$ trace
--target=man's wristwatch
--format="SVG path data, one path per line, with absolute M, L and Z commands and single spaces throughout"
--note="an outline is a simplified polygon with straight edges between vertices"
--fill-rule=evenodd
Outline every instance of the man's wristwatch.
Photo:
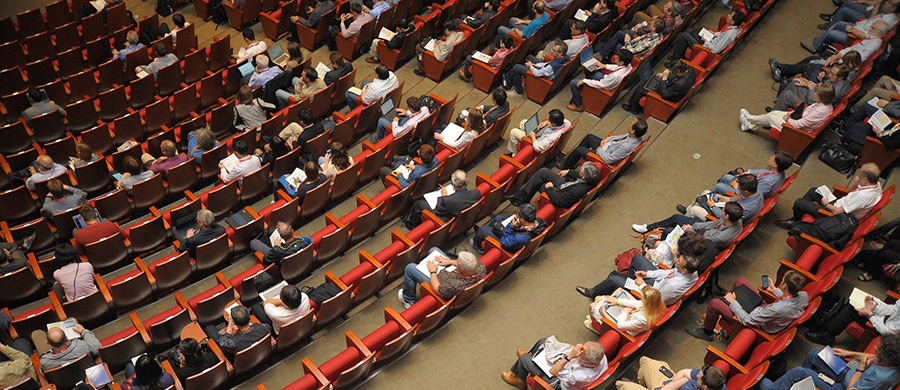
M 430 274 L 435 275 L 438 273 L 435 271 L 430 271 Z

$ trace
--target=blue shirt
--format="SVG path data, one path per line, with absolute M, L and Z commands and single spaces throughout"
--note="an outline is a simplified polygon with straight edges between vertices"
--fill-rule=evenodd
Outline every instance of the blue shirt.
M 679 390 L 698 390 L 697 378 L 701 370 L 699 369 L 695 369 L 691 371 L 690 377 L 692 380 L 688 382 L 679 388 Z M 722 390 L 727 390 L 727 386 L 723 385 Z M 671 381 L 668 380 L 663 383 L 666 384 Z M 653 390 L 658 390 L 662 387 L 658 387 Z
M 122 60 L 123 64 L 123 66 L 126 66 L 126 58 L 127 54 L 143 48 L 145 47 L 142 43 L 138 43 L 135 45 L 128 45 L 124 48 L 118 52 L 118 57 Z
M 369 14 L 373 18 L 377 20 L 379 17 L 381 13 L 385 11 L 391 7 L 391 5 L 384 1 L 380 1 L 376 3 L 375 3 Z
M 864 371 L 858 381 L 853 384 L 853 387 L 863 390 L 890 390 L 900 382 L 900 371 L 894 367 L 889 367 L 877 364 L 870 364 Z M 848 363 L 842 386 L 846 389 L 850 387 L 850 380 L 859 365 L 859 361 L 855 360 Z M 874 362 L 880 361 L 875 357 Z
M 541 16 L 534 19 L 522 30 L 523 35 L 525 38 L 529 37 L 534 34 L 537 30 L 549 21 L 549 12 L 544 12 Z
M 283 72 L 277 66 L 273 66 L 268 68 L 262 72 L 254 72 L 250 78 L 248 82 L 248 86 L 252 89 L 263 86 L 269 81 Z
M 436 168 L 440 163 L 439 158 L 434 158 L 431 163 L 432 164 L 427 165 L 415 164 L 414 169 L 410 172 L 409 176 L 405 178 L 401 175 L 398 177 L 398 181 L 402 188 L 406 188 L 413 183 L 420 177 Z
M 767 169 L 749 169 L 747 172 L 757 177 L 757 186 L 758 192 L 762 193 L 765 198 L 769 197 L 785 182 L 785 176 L 783 172 L 771 171 Z
M 203 153 L 207 151 L 200 148 L 193 149 L 197 144 L 196 139 L 195 132 L 190 132 L 188 136 L 189 138 L 188 143 L 189 157 L 194 158 L 197 165 L 201 164 Z M 216 147 L 219 146 L 219 142 L 216 140 L 215 145 Z

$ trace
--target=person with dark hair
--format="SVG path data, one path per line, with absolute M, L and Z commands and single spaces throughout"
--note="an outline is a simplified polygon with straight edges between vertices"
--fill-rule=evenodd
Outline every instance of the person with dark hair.
M 160 145 L 160 150 L 162 154 L 159 158 L 155 158 L 147 153 L 143 154 L 141 158 L 142 162 L 153 172 L 163 174 L 164 178 L 166 176 L 170 168 L 180 165 L 188 160 L 188 156 L 183 153 L 178 153 L 177 148 L 174 142 L 170 140 L 164 140 Z
M 434 148 L 428 144 L 422 144 L 418 150 L 418 156 L 421 162 L 421 164 L 408 156 L 396 156 L 393 161 L 390 167 L 382 167 L 380 173 L 382 180 L 387 176 L 392 175 L 403 164 L 409 172 L 405 174 L 402 173 L 395 176 L 402 189 L 413 184 L 418 178 L 427 173 L 432 171 L 440 165 L 440 160 L 436 157 Z
M 126 363 L 125 370 L 126 381 L 131 380 L 131 390 L 162 390 L 174 385 L 177 390 L 181 390 L 181 387 L 170 373 L 164 372 L 160 364 L 148 355 L 145 354 L 138 357 L 134 365 L 130 361 Z
M 618 379 L 615 384 L 618 390 L 645 390 L 665 388 L 667 390 L 724 390 L 727 378 L 723 370 L 713 365 L 705 365 L 699 369 L 683 369 L 672 374 L 672 370 L 668 363 L 650 358 L 646 356 L 640 356 L 637 383 Z M 669 374 L 664 374 L 664 368 L 669 370 Z M 667 375 L 672 375 L 670 379 Z
M 327 88 L 327 86 L 323 79 L 319 78 L 315 69 L 307 66 L 303 70 L 300 77 L 295 77 L 292 79 L 293 89 L 293 94 L 285 90 L 280 90 L 276 91 L 275 95 L 281 107 L 287 106 L 289 101 L 289 97 L 293 96 L 296 102 L 309 98 L 311 102 L 315 94 Z
M 589 191 L 601 182 L 601 173 L 599 168 L 594 162 L 585 162 L 577 169 L 562 170 L 558 174 L 545 167 L 538 170 L 518 191 L 507 197 L 513 206 L 517 206 L 530 202 L 531 198 L 539 191 L 547 194 L 550 201 L 555 207 L 566 209 L 574 205 Z
M 70 362 L 78 359 L 87 354 L 95 358 L 98 354 L 101 344 L 94 334 L 89 330 L 84 328 L 81 324 L 77 324 L 72 330 L 81 336 L 71 340 L 67 339 L 66 333 L 59 327 L 52 327 L 45 332 L 41 330 L 32 333 L 32 340 L 37 344 L 45 344 L 49 346 L 49 350 L 40 356 L 40 365 L 43 372 L 63 365 Z
M 740 129 L 745 132 L 755 130 L 761 127 L 770 127 L 773 131 L 780 133 L 782 126 L 786 123 L 799 130 L 811 132 L 825 124 L 832 115 L 835 91 L 831 85 L 819 85 L 815 90 L 814 103 L 805 107 L 802 111 L 801 117 L 796 119 L 792 117 L 794 111 L 772 110 L 765 114 L 759 115 L 750 114 L 746 109 L 740 108 L 739 113 Z
M 812 80 L 807 79 L 803 77 L 798 77 L 781 83 L 775 103 L 769 111 L 774 110 L 785 111 L 789 109 L 794 109 L 801 104 L 811 105 L 816 103 L 815 94 L 816 89 L 821 86 L 831 86 L 834 90 L 834 97 L 832 100 L 832 105 L 842 102 L 849 92 L 851 88 L 851 80 L 849 80 L 850 68 L 843 64 L 838 64 L 833 66 L 828 70 L 824 70 L 817 72 L 816 78 Z
M 806 339 L 814 343 L 826 345 L 833 345 L 837 336 L 844 332 L 851 323 L 855 322 L 862 327 L 872 327 L 882 336 L 900 334 L 900 304 L 896 303 L 888 304 L 870 295 L 866 295 L 862 306 L 857 308 L 850 304 L 848 299 L 842 299 L 843 306 L 830 316 L 822 316 L 820 320 L 815 322 L 816 326 L 809 326 L 808 330 L 803 333 Z M 892 244 L 889 240 L 889 245 L 897 246 L 900 242 L 894 239 Z M 867 269 L 871 258 L 864 260 Z M 881 271 L 882 264 L 879 262 L 877 271 Z M 898 255 L 895 260 L 900 260 Z M 883 249 L 878 252 L 886 251 Z
M 805 213 L 816 217 L 820 216 L 820 209 L 835 214 L 848 213 L 853 215 L 858 219 L 863 217 L 882 199 L 882 187 L 878 180 L 881 174 L 879 167 L 873 163 L 866 163 L 861 166 L 848 185 L 849 193 L 841 198 L 831 201 L 827 200 L 822 194 L 817 191 L 817 187 L 810 188 L 804 196 L 794 201 L 792 208 L 793 214 L 789 219 L 775 221 L 775 225 L 787 229 L 795 222 L 800 221 Z
M 114 222 L 108 221 L 99 222 L 96 211 L 89 203 L 81 206 L 79 210 L 80 216 L 84 219 L 86 226 L 82 228 L 78 229 L 74 232 L 74 244 L 79 253 L 83 253 L 83 247 L 89 244 L 111 236 L 117 233 L 124 234 L 122 230 Z
M 493 105 L 482 105 L 481 108 L 483 110 L 485 123 L 489 126 L 493 125 L 500 117 L 507 114 L 510 110 L 506 91 L 500 87 L 496 87 L 491 94 L 491 97 Z
M 344 39 L 355 39 L 359 37 L 359 32 L 364 24 L 374 21 L 374 19 L 369 12 L 363 12 L 362 4 L 358 3 L 350 3 L 350 12 L 340 15 L 338 24 L 330 26 L 329 31 L 329 38 L 327 41 L 328 48 L 332 51 L 337 51 L 336 36 L 340 34 Z
M 191 158 L 193 158 L 197 165 L 201 165 L 203 153 L 219 146 L 219 143 L 207 125 L 199 129 L 192 131 L 188 134 L 188 153 Z
M 98 291 L 94 281 L 94 269 L 91 263 L 81 261 L 75 248 L 68 244 L 64 243 L 57 246 L 54 252 L 55 261 L 62 267 L 53 272 L 53 278 L 55 282 L 63 291 L 65 300 L 71 302 Z
M 620 49 L 616 55 L 612 58 L 613 64 L 605 64 L 601 62 L 586 69 L 586 77 L 581 80 L 574 78 L 569 85 L 572 93 L 572 97 L 567 107 L 570 111 L 583 112 L 583 100 L 581 90 L 585 84 L 593 88 L 603 89 L 609 91 L 613 91 L 619 86 L 626 76 L 632 72 L 633 68 L 632 64 L 633 58 L 633 54 L 626 49 Z M 600 70 L 610 71 L 606 74 Z M 599 56 L 595 54 L 595 59 Z
M 485 0 L 481 8 L 474 14 L 470 16 L 465 16 L 462 18 L 462 22 L 474 30 L 483 25 L 493 17 L 499 10 L 501 3 L 499 0 Z
M 174 13 L 172 16 L 172 20 L 176 28 L 169 33 L 172 37 L 173 41 L 173 45 L 177 46 L 177 34 L 186 27 L 190 25 L 190 23 L 187 23 L 184 17 L 181 13 Z
M 83 191 L 77 188 L 64 184 L 60 179 L 50 179 L 47 183 L 48 194 L 43 203 L 42 214 L 48 218 L 52 218 L 53 214 L 59 213 L 81 206 L 87 200 L 87 194 Z
M 514 157 L 518 150 L 518 145 L 521 140 L 527 136 L 532 142 L 532 146 L 535 152 L 541 152 L 552 146 L 561 135 L 571 128 L 571 122 L 565 118 L 561 110 L 554 109 L 549 112 L 549 118 L 541 122 L 534 131 L 526 134 L 525 130 L 527 119 L 523 119 L 519 124 L 519 127 L 511 129 L 509 133 L 509 138 L 507 147 L 510 152 L 510 156 Z
M 327 180 L 329 179 L 320 169 L 319 165 L 312 161 L 308 161 L 303 165 L 303 170 L 306 177 L 305 181 L 298 184 L 295 188 L 288 184 L 288 188 L 285 189 L 289 195 L 299 199 L 299 203 L 302 204 L 307 192 L 318 187 Z M 278 182 L 284 187 L 284 182 L 280 180 Z
M 498 29 L 498 34 L 500 37 L 513 34 L 522 39 L 527 38 L 534 34 L 541 27 L 549 21 L 549 14 L 545 9 L 545 2 L 538 0 L 533 3 L 531 11 L 535 18 L 531 19 L 510 18 L 508 26 L 500 26 Z
M 428 106 L 421 103 L 422 99 L 418 96 L 412 96 L 407 99 L 408 109 L 396 108 L 396 114 L 390 122 L 385 117 L 379 118 L 374 136 L 371 142 L 376 143 L 386 136 L 388 125 L 391 129 L 391 132 L 395 138 L 399 138 L 415 128 L 421 120 L 429 117 L 430 112 Z
M 310 310 L 310 301 L 308 295 L 302 292 L 294 285 L 288 284 L 281 289 L 278 297 L 254 304 L 250 309 L 251 312 L 260 322 L 269 326 L 273 329 L 275 335 L 277 335 L 283 326 L 307 314 Z
M 677 211 L 689 217 L 702 221 L 707 219 L 707 215 L 711 215 L 716 218 L 721 218 L 723 214 L 723 202 L 734 201 L 741 205 L 743 209 L 742 221 L 745 225 L 750 223 L 763 207 L 764 199 L 758 188 L 756 176 L 752 175 L 741 175 L 736 179 L 738 183 L 738 196 L 732 197 L 713 195 L 709 190 L 702 191 L 692 204 L 686 207 L 680 204 L 676 206 Z
M 226 167 L 224 160 L 218 164 L 220 171 L 220 178 L 225 184 L 235 180 L 240 180 L 246 175 L 256 171 L 261 168 L 261 161 L 259 157 L 251 153 L 247 144 L 242 139 L 234 142 L 232 147 L 234 156 L 238 161 L 237 165 Z
M 560 43 L 566 43 L 566 49 L 565 53 L 568 58 L 575 58 L 589 43 L 585 22 L 581 21 L 576 21 L 569 26 L 569 39 L 557 39 L 549 41 L 542 50 L 537 53 L 537 58 L 542 58 L 552 55 L 553 46 Z
M 268 118 L 266 110 L 273 110 L 278 107 L 260 98 L 254 98 L 252 89 L 248 86 L 244 85 L 239 89 L 235 100 L 233 124 L 238 131 L 245 132 L 254 128 L 259 129 Z
M 793 165 L 793 157 L 788 153 L 782 150 L 777 150 L 767 160 L 765 169 L 751 169 L 738 175 L 726 174 L 721 177 L 716 185 L 713 187 L 712 192 L 719 195 L 719 201 L 729 201 L 731 196 L 735 194 L 738 187 L 737 177 L 744 175 L 752 175 L 757 177 L 757 189 L 766 198 L 772 196 L 785 181 L 785 171 Z
M 283 139 L 279 136 L 263 137 L 268 139 L 267 143 L 265 139 L 261 140 L 263 144 L 262 148 L 255 148 L 254 153 L 261 161 L 261 166 L 269 165 L 269 169 L 272 170 L 275 162 L 278 158 L 285 155 L 290 152 L 290 150 Z
M 547 56 L 553 59 L 545 62 L 544 57 L 540 58 L 530 55 L 526 56 L 526 60 L 524 64 L 516 64 L 508 71 L 503 76 L 502 84 L 504 89 L 511 90 L 518 95 L 524 95 L 524 88 L 523 79 L 530 70 L 533 76 L 553 80 L 557 77 L 566 63 L 568 63 L 570 58 L 566 55 L 568 48 L 566 42 L 560 42 L 553 45 Z
M 288 73 L 292 73 L 294 68 L 299 66 L 304 63 L 304 55 L 302 50 L 302 46 L 297 42 L 288 42 L 286 46 L 286 51 L 288 55 L 288 60 L 283 64 L 284 72 Z
M 548 223 L 537 216 L 537 208 L 529 203 L 523 203 L 519 208 L 517 213 L 513 216 L 501 214 L 496 215 L 487 223 L 477 228 L 475 234 L 468 239 L 468 245 L 481 254 L 487 253 L 483 244 L 487 237 L 491 237 L 499 242 L 502 248 L 510 253 L 514 253 L 523 247 L 532 239 L 540 234 L 548 227 Z
M 156 57 L 151 63 L 146 66 L 142 65 L 135 68 L 135 72 L 139 74 L 143 73 L 146 76 L 152 73 L 156 80 L 158 77 L 158 72 L 162 69 L 179 61 L 175 54 L 167 53 L 166 46 L 159 42 L 158 42 L 153 46 Z
M 379 59 L 377 49 L 379 41 L 384 41 L 387 49 L 392 50 L 398 50 L 402 48 L 408 34 L 414 30 L 414 26 L 409 18 L 401 18 L 396 21 L 396 26 L 393 37 L 389 40 L 381 39 L 377 37 L 372 41 L 369 52 L 370 56 L 365 58 L 365 61 L 369 63 L 375 64 L 379 63 Z
M 675 44 L 674 50 L 668 57 L 669 63 L 666 64 L 667 68 L 673 66 L 675 62 L 685 57 L 686 52 L 696 44 L 699 44 L 708 49 L 715 54 L 720 54 L 735 40 L 742 30 L 741 24 L 744 22 L 746 15 L 743 11 L 735 10 L 728 14 L 725 21 L 727 25 L 723 30 L 712 33 L 712 37 L 707 39 L 700 33 L 706 28 L 698 27 L 682 32 Z
M 854 352 L 839 348 L 834 348 L 834 354 L 839 358 L 852 359 L 842 371 L 835 374 L 827 363 L 819 356 L 821 349 L 817 348 L 810 350 L 801 366 L 790 370 L 774 382 L 767 378 L 763 378 L 759 385 L 760 390 L 788 390 L 796 383 L 811 377 L 816 388 L 824 390 L 840 390 L 849 389 L 871 390 L 893 389 L 900 381 L 900 335 L 888 335 L 882 337 L 873 354 L 862 352 Z M 831 379 L 833 384 L 827 383 L 821 379 L 821 374 Z
M 443 35 L 440 39 L 435 41 L 431 49 L 436 61 L 443 62 L 447 60 L 455 46 L 461 43 L 465 40 L 465 35 L 459 28 L 460 23 L 458 19 L 453 19 L 445 22 L 443 28 Z M 424 53 L 429 50 L 425 48 L 432 39 L 426 36 L 426 39 L 416 46 L 415 50 L 418 63 L 414 71 L 415 75 L 425 76 L 424 70 L 423 59 Z
M 339 52 L 333 52 L 329 55 L 329 59 L 332 69 L 326 73 L 323 79 L 328 86 L 338 81 L 342 77 L 350 73 L 354 69 L 351 61 L 345 61 Z
M 712 342 L 717 322 L 722 322 L 722 330 L 718 332 L 722 339 L 727 340 L 729 335 L 725 331 L 731 324 L 734 318 L 744 326 L 757 327 L 766 332 L 772 334 L 782 331 L 804 312 L 809 302 L 809 295 L 801 289 L 806 285 L 807 281 L 802 274 L 791 269 L 783 275 L 781 282 L 777 287 L 774 282 L 769 283 L 767 290 L 778 299 L 772 303 L 764 304 L 748 310 L 737 301 L 735 292 L 740 286 L 744 286 L 756 294 L 756 288 L 743 277 L 738 277 L 733 283 L 731 288 L 724 298 L 711 300 L 707 307 L 702 327 L 689 327 L 684 330 L 691 336 Z
M 124 189 L 131 191 L 134 184 L 149 179 L 155 175 L 154 171 L 144 170 L 143 164 L 138 159 L 133 156 L 126 156 L 122 161 L 123 169 L 124 171 L 117 183 L 116 189 Z
M 171 365 L 178 379 L 183 381 L 192 376 L 200 373 L 216 364 L 219 360 L 215 353 L 208 348 L 206 344 L 199 344 L 195 338 L 188 338 L 181 341 L 176 348 L 165 356 Z
M 325 127 L 323 123 L 314 121 L 312 112 L 308 109 L 303 109 L 298 112 L 297 121 L 293 121 L 289 124 L 277 135 L 284 140 L 291 149 L 298 148 L 304 149 L 307 142 L 317 137 L 326 132 Z
M 694 84 L 696 79 L 696 74 L 693 68 L 680 61 L 674 66 L 659 73 L 636 89 L 627 102 L 622 105 L 623 109 L 635 115 L 642 115 L 643 108 L 640 104 L 640 100 L 646 96 L 649 92 L 655 92 L 664 100 L 672 102 L 677 102 L 684 98 Z
M 499 38 L 497 45 L 499 45 L 494 49 L 490 59 L 485 63 L 493 70 L 498 71 L 507 55 L 514 49 L 514 43 L 513 38 L 507 35 Z M 474 62 L 474 53 L 469 55 L 463 60 L 463 64 L 458 71 L 461 79 L 467 82 L 471 81 L 472 73 L 471 73 Z
M 607 165 L 614 166 L 624 159 L 643 142 L 642 136 L 646 134 L 648 127 L 647 122 L 641 117 L 637 117 L 632 122 L 627 134 L 609 136 L 604 139 L 592 134 L 587 134 L 575 148 L 570 151 L 561 164 L 561 169 L 572 169 L 584 158 L 590 153 L 596 153 Z
M 214 339 L 225 355 L 227 359 L 233 363 L 236 353 L 252 345 L 263 338 L 272 331 L 269 325 L 250 321 L 251 314 L 249 309 L 243 306 L 236 306 L 230 310 L 230 315 L 226 316 L 228 321 L 226 327 L 220 330 L 214 325 L 207 325 L 203 330 L 209 338 Z
M 307 6 L 306 13 L 306 17 L 294 16 L 290 17 L 290 21 L 295 24 L 299 24 L 311 28 L 318 28 L 321 17 L 335 8 L 335 2 L 331 0 L 316 0 L 316 6 Z M 294 42 L 299 42 L 298 30 L 295 25 L 288 28 L 290 35 L 287 41 Z
M 247 45 L 239 49 L 238 53 L 234 56 L 235 62 L 239 64 L 252 59 L 261 54 L 264 54 L 268 48 L 267 44 L 261 40 L 257 41 L 253 30 L 249 27 L 242 30 L 242 36 Z
M 372 104 L 385 97 L 390 92 L 399 86 L 399 82 L 395 74 L 382 64 L 380 64 L 374 68 L 376 77 L 372 80 L 365 80 L 360 83 L 361 94 L 358 95 L 348 90 L 345 95 L 348 105 L 351 110 L 357 106 L 357 98 L 359 98 L 362 104 L 367 105 Z
M 855 155 L 859 156 L 864 146 L 868 141 L 868 137 L 876 138 L 883 144 L 886 149 L 894 149 L 900 147 L 900 132 L 883 130 L 871 125 L 868 119 L 880 110 L 893 120 L 900 119 L 900 100 L 890 100 L 890 96 L 883 98 L 878 97 L 875 104 L 866 104 L 877 94 L 891 94 L 896 92 L 893 82 L 889 80 L 883 80 L 889 76 L 883 76 L 879 83 L 884 82 L 889 84 L 890 91 L 880 87 L 873 88 L 867 95 L 868 100 L 860 102 L 859 107 L 847 117 L 843 125 L 833 130 L 838 133 L 842 133 L 840 143 L 843 148 Z
M 256 238 L 250 241 L 250 247 L 255 251 L 263 254 L 263 264 L 267 266 L 271 264 L 281 265 L 283 258 L 298 252 L 312 242 L 303 237 L 294 235 L 294 230 L 290 224 L 280 221 L 276 223 L 277 237 L 273 243 L 269 243 L 269 237 Z M 313 164 L 315 163 L 309 162 L 307 164 Z
M 613 0 L 599 0 L 591 9 L 587 10 L 588 15 L 585 21 L 587 31 L 593 34 L 598 34 L 609 26 L 619 15 L 619 11 Z
M 194 229 L 190 229 L 185 233 L 184 237 L 176 237 L 180 240 L 179 252 L 188 252 L 192 258 L 196 256 L 196 248 L 201 245 L 221 236 L 226 233 L 226 229 L 216 223 L 212 212 L 206 209 L 201 209 L 197 214 L 196 220 L 198 228 Z
M 320 157 L 318 162 L 321 167 L 324 174 L 328 179 L 333 180 L 336 175 L 340 172 L 347 169 L 355 163 L 345 146 L 338 142 L 333 142 L 329 151 L 326 151 L 325 156 Z
M 29 87 L 27 95 L 31 103 L 31 106 L 22 112 L 21 115 L 25 121 L 26 124 L 30 124 L 31 118 L 55 111 L 58 111 L 64 118 L 66 115 L 66 111 L 54 102 L 41 90 L 34 87 Z

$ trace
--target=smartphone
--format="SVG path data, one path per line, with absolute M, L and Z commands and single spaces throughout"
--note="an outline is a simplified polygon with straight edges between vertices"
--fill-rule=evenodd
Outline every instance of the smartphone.
M 331 154 L 331 150 L 330 148 L 326 150 L 326 154 L 329 155 Z
M 660 372 L 668 378 L 672 378 L 674 375 L 674 373 L 664 366 L 660 366 L 659 369 Z
M 718 199 L 716 195 L 714 194 L 710 194 L 710 198 L 715 202 L 718 202 Z
M 762 285 L 763 289 L 768 289 L 769 287 L 769 279 L 768 275 L 762 275 Z

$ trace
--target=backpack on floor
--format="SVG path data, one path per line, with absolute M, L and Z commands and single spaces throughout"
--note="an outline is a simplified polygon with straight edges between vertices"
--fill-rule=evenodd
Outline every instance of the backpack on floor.
M 169 15 L 174 11 L 170 3 L 170 0 L 157 0 L 156 12 L 162 17 L 165 17 Z

